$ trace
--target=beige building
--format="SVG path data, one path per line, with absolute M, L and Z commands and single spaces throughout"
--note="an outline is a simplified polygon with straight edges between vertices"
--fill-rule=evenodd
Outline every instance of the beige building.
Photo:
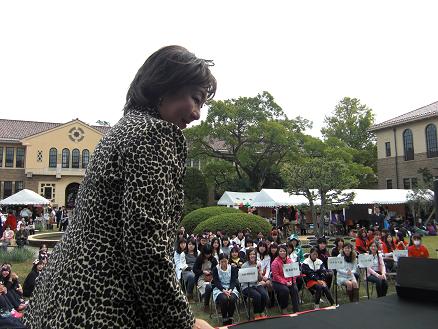
M 0 119 L 0 199 L 4 198 L 15 193 L 24 188 L 32 190 L 50 200 L 55 205 L 73 207 L 79 186 L 84 176 L 87 165 L 97 144 L 109 127 L 89 125 L 77 119 L 63 124 L 55 123 Z
M 415 187 L 422 176 L 417 170 L 425 168 L 435 177 L 438 177 L 438 143 L 437 138 L 438 116 L 438 101 L 431 104 L 375 125 L 369 130 L 376 133 L 377 141 L 378 163 L 378 182 L 379 188 L 394 188 L 407 189 Z

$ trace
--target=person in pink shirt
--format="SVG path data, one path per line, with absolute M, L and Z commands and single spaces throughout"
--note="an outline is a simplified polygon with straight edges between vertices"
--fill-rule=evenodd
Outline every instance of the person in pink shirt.
M 298 291 L 296 283 L 296 277 L 285 278 L 283 268 L 284 264 L 290 264 L 293 262 L 291 258 L 287 256 L 287 246 L 283 244 L 279 246 L 279 254 L 272 263 L 271 266 L 272 281 L 273 287 L 278 299 L 282 314 L 288 314 L 287 310 L 289 295 L 291 296 L 292 304 L 294 313 L 299 311 L 299 300 Z

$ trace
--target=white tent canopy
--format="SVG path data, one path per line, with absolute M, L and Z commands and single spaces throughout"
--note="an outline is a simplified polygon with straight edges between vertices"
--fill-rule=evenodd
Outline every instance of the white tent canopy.
M 0 205 L 47 205 L 51 202 L 38 194 L 32 191 L 27 189 L 24 189 L 0 201 Z
M 342 191 L 345 193 L 355 192 L 355 197 L 352 204 L 378 204 L 382 205 L 399 204 L 403 204 L 408 202 L 408 194 L 414 191 L 410 189 L 351 189 Z M 432 194 L 433 196 L 433 191 L 430 191 Z
M 286 192 L 281 189 L 262 189 L 258 194 L 255 199 L 252 205 L 255 207 L 267 207 L 271 208 L 275 207 L 292 206 L 296 206 L 304 204 L 308 204 L 307 198 L 301 195 L 292 195 Z
M 255 198 L 259 193 L 260 192 L 237 192 L 225 191 L 221 198 L 219 199 L 217 203 L 218 205 L 227 206 L 233 206 L 243 204 L 243 205 L 248 204 L 252 205 L 253 207 L 253 202 Z

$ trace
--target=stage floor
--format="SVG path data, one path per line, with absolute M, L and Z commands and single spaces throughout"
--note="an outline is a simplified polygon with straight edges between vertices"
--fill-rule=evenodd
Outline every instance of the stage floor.
M 345 304 L 335 309 L 322 309 L 318 311 L 305 312 L 296 316 L 283 316 L 264 319 L 230 326 L 229 328 L 244 329 L 268 329 L 272 328 L 277 329 L 303 328 L 316 329 L 359 329 L 382 328 L 413 329 L 425 329 L 438 328 L 438 303 L 428 303 L 402 299 L 395 294 L 390 296 L 365 301 L 357 304 L 355 303 Z

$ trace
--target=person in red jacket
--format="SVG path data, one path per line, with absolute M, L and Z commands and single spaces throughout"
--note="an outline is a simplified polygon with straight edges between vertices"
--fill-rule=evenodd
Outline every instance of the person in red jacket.
M 364 228 L 361 228 L 359 232 L 358 233 L 356 240 L 356 251 L 360 254 L 367 253 L 368 249 L 368 244 L 369 242 L 367 233 Z
M 15 231 L 17 227 L 17 220 L 11 209 L 10 211 L 9 209 L 7 218 L 3 226 L 3 230 L 5 230 L 8 225 L 12 231 Z
M 410 257 L 425 258 L 429 258 L 429 253 L 427 248 L 421 243 L 422 241 L 421 235 L 417 234 L 414 234 L 412 238 L 413 243 L 408 249 L 408 256 Z

